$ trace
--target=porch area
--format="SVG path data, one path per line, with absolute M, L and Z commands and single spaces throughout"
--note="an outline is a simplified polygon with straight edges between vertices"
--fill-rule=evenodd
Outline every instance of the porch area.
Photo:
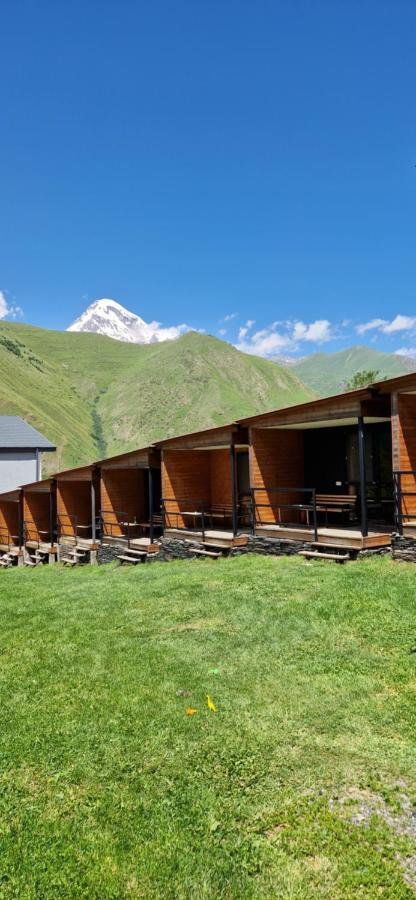
M 278 412 L 250 425 L 250 461 L 252 486 L 254 535 L 280 540 L 355 551 L 389 547 L 394 529 L 394 501 L 391 432 L 389 401 L 372 403 L 371 398 L 347 397 L 349 408 L 332 410 L 330 401 L 319 401 L 308 409 Z
M 155 542 L 160 535 L 162 530 L 160 457 L 150 448 L 145 450 L 131 452 L 102 462 L 100 466 L 100 535 L 102 544 L 152 551 L 157 549 Z
M 165 443 L 162 450 L 162 511 L 164 536 L 225 547 L 237 546 L 247 542 L 247 533 L 252 529 L 251 502 L 247 434 L 236 426 L 222 429 L 214 429 L 208 432 Z

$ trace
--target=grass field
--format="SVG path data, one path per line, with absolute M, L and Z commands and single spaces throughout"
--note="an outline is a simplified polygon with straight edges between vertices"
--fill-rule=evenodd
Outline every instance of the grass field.
M 10 898 L 149 898 L 341 898 L 412 898 L 416 881 L 416 776 L 415 567 L 378 558 L 342 567 L 299 560 L 246 556 L 231 560 L 150 564 L 133 570 L 107 566 L 69 571 L 56 567 L 0 573 L 1 630 L 0 831 L 0 897 Z M 208 709 L 207 694 L 218 711 Z M 188 717 L 186 707 L 198 710 Z

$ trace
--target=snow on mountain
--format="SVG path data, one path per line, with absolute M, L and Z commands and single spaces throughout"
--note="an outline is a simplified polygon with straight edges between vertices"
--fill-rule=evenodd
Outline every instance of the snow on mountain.
M 190 330 L 186 324 L 164 328 L 156 321 L 147 323 L 140 317 L 131 312 L 112 299 L 101 299 L 94 302 L 68 327 L 67 331 L 98 333 L 120 341 L 144 344 L 154 343 L 173 339 Z

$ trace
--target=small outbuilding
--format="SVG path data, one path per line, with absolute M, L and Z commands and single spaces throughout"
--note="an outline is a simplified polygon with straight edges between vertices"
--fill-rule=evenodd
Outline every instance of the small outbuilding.
M 52 452 L 57 449 L 50 441 L 19 416 L 5 415 L 0 417 L 0 493 L 16 489 L 19 485 L 40 480 L 42 476 L 41 469 L 41 453 L 46 452 Z

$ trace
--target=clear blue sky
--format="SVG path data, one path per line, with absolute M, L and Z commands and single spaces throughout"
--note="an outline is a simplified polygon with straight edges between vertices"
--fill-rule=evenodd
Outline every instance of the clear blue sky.
M 0 288 L 9 307 L 22 307 L 25 322 L 63 329 L 95 298 L 112 297 L 147 319 L 173 325 L 184 322 L 234 341 L 247 320 L 254 321 L 239 342 L 262 353 L 328 350 L 365 340 L 383 349 L 416 348 L 415 264 L 416 170 L 415 68 L 416 6 L 413 0 L 361 0 L 357 2 L 209 0 L 151 0 L 70 0 L 4 0 L 1 6 L 1 103 L 0 177 L 2 206 L 0 229 Z M 381 319 L 380 323 L 357 335 L 356 325 Z

